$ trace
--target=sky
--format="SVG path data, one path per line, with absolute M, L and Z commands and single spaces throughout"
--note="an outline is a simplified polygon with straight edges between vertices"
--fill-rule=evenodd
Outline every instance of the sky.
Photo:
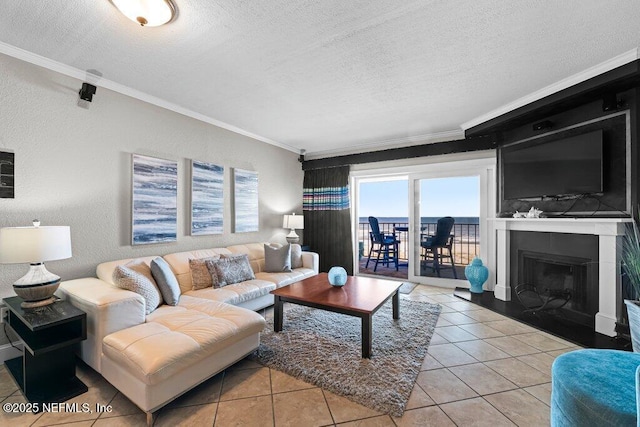
M 420 181 L 421 217 L 440 217 L 444 216 L 463 217 L 478 217 L 480 210 L 479 204 L 480 200 L 479 193 L 480 189 L 478 176 L 462 177 L 424 179 Z M 395 180 L 391 181 L 360 182 L 358 216 L 363 217 L 371 216 L 382 217 L 408 217 L 409 201 L 408 192 L 409 180 Z

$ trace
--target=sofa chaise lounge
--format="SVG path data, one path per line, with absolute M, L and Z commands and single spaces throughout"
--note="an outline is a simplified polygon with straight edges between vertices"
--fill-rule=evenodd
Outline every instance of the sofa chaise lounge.
M 297 267 L 288 272 L 265 273 L 265 252 L 263 243 L 250 244 L 169 254 L 162 257 L 169 265 L 180 287 L 179 302 L 174 306 L 164 304 L 145 315 L 145 301 L 141 295 L 115 286 L 112 277 L 117 266 L 129 263 L 132 259 L 113 261 L 100 264 L 97 268 L 97 278 L 84 278 L 62 282 L 56 294 L 87 313 L 87 339 L 80 344 L 79 356 L 146 413 L 148 423 L 152 423 L 154 412 L 172 400 L 253 352 L 259 345 L 259 335 L 265 325 L 264 317 L 254 311 L 274 304 L 270 291 L 318 273 L 318 255 L 311 252 L 300 252 Z M 219 288 L 193 289 L 189 260 L 221 255 L 232 256 L 238 254 L 247 254 L 255 278 Z M 157 257 L 138 258 L 148 264 Z

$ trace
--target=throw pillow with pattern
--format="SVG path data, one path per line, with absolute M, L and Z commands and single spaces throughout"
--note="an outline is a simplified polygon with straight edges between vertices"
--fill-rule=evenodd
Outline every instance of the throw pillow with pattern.
M 228 257 L 222 257 L 217 261 L 214 264 L 219 282 L 219 286 L 224 286 L 249 280 L 255 279 L 255 275 L 249 261 L 248 255 L 244 254 Z
M 219 287 L 214 285 L 214 280 L 217 280 L 217 276 L 212 274 L 207 266 L 207 261 L 214 261 L 219 259 L 219 256 L 197 259 L 189 259 L 190 270 L 192 279 L 192 290 L 197 290 L 212 287 Z
M 149 314 L 157 308 L 161 303 L 162 299 L 159 291 L 152 279 L 149 279 L 146 275 L 134 270 L 128 266 L 122 265 L 116 267 L 113 273 L 113 282 L 120 288 L 135 292 L 142 296 L 145 302 L 145 313 Z

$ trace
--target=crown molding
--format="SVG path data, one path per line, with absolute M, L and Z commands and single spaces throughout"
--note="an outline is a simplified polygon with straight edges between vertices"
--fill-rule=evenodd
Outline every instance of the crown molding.
M 577 73 L 525 96 L 464 123 L 460 126 L 464 130 L 466 130 L 524 106 L 565 89 L 612 70 L 626 64 L 639 59 L 639 53 L 637 47 L 622 54 Z
M 317 151 L 304 154 L 305 158 L 309 160 L 353 154 L 365 153 L 375 151 L 412 146 L 457 140 L 465 138 L 464 131 L 460 130 L 452 130 L 435 133 L 403 137 L 365 143 L 345 148 L 330 150 Z
M 170 102 L 146 93 L 90 73 L 28 51 L 0 41 L 0 53 L 10 56 L 15 58 L 82 81 L 92 80 L 89 82 L 96 86 L 116 92 L 162 108 L 230 131 L 295 153 L 299 153 L 298 149 L 253 133 Z

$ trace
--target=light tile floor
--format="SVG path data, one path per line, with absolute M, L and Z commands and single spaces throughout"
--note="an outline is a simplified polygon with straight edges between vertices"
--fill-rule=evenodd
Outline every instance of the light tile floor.
M 561 354 L 578 348 L 573 344 L 452 296 L 452 290 L 420 285 L 404 298 L 442 304 L 442 313 L 404 415 L 398 418 L 376 412 L 337 395 L 245 359 L 184 395 L 160 410 L 155 419 L 155 426 L 358 426 L 362 427 L 385 426 L 544 426 L 549 424 L 550 370 L 554 358 Z M 78 375 L 89 387 L 89 392 L 69 401 L 81 404 L 88 403 L 93 410 L 96 404 L 111 405 L 111 412 L 71 413 L 9 414 L 0 409 L 0 425 L 13 427 L 61 425 L 78 426 L 146 426 L 146 416 L 125 397 L 88 366 L 83 365 L 78 368 Z M 3 365 L 0 369 L 0 402 L 25 402 Z M 271 317 L 272 308 L 262 313 Z

